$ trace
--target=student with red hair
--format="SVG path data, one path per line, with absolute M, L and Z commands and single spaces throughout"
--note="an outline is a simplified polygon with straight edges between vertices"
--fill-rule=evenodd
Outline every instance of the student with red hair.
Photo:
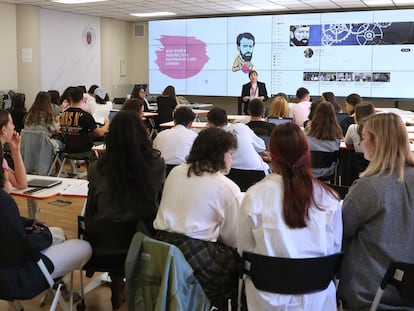
M 309 147 L 304 133 L 296 124 L 286 123 L 275 127 L 270 138 L 271 161 L 273 172 L 248 190 L 243 200 L 240 213 L 238 235 L 238 250 L 240 254 L 244 251 L 275 257 L 297 258 L 318 257 L 332 254 L 341 251 L 342 229 L 342 222 L 340 202 L 336 193 L 311 175 Z M 333 281 L 325 290 L 311 294 L 299 295 L 290 295 L 276 294 L 257 290 L 248 276 L 246 282 L 246 294 L 248 310 L 288 310 L 336 310 L 336 296 Z

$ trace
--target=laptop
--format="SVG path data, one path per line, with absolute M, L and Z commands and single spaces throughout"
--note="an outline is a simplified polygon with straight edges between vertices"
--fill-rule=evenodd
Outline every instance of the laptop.
M 276 125 L 278 125 L 286 123 L 293 122 L 293 118 L 279 118 L 269 117 L 268 119 L 268 123 L 272 123 Z
M 112 102 L 113 104 L 118 105 L 123 105 L 126 100 L 126 98 L 120 98 L 116 97 L 118 98 L 114 98 Z
M 62 181 L 61 180 L 49 179 L 45 179 L 35 178 L 33 179 L 28 181 L 28 187 L 45 188 L 50 188 L 57 185 L 62 183 Z

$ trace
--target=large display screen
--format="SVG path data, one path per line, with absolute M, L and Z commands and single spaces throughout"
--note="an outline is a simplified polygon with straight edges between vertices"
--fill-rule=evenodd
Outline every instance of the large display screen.
M 281 92 L 294 95 L 299 87 L 303 86 L 309 89 L 312 95 L 318 95 L 326 91 L 332 91 L 338 96 L 346 96 L 353 92 L 365 97 L 392 98 L 414 98 L 412 87 L 414 75 L 414 10 L 392 10 L 339 13 L 300 14 L 170 20 L 149 22 L 149 93 L 161 93 L 167 85 L 173 85 L 176 89 L 177 94 L 189 95 L 240 96 L 242 84 L 249 82 L 248 72 L 253 69 L 258 72 L 259 81 L 266 83 L 269 95 Z

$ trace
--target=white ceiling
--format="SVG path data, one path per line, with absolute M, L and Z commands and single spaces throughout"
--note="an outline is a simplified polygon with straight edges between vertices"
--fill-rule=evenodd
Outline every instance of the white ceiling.
M 109 17 L 121 20 L 138 21 L 149 20 L 149 18 L 141 18 L 132 16 L 129 13 L 146 13 L 160 11 L 169 11 L 177 14 L 168 18 L 177 18 L 201 16 L 225 16 L 237 14 L 243 14 L 247 15 L 258 14 L 305 12 L 364 10 L 385 9 L 414 8 L 414 0 L 383 0 L 379 1 L 369 0 L 111 0 L 95 3 L 70 5 L 66 4 L 53 3 L 49 0 L 0 0 L 0 2 L 7 3 L 35 5 L 43 8 L 105 17 Z M 280 5 L 286 8 L 281 10 L 267 10 L 259 8 L 272 5 Z M 240 11 L 239 7 L 251 7 L 250 11 Z M 387 3 L 379 5 L 378 2 Z

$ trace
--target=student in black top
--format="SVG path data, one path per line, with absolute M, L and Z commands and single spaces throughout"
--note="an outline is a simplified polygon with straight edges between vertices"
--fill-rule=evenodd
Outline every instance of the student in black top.
M 68 96 L 70 100 L 71 106 L 62 113 L 60 119 L 61 130 L 65 137 L 66 151 L 69 152 L 84 152 L 89 151 L 92 146 L 92 138 L 96 138 L 103 137 L 107 131 L 109 126 L 109 119 L 105 117 L 104 126 L 98 128 L 94 119 L 91 114 L 81 109 L 83 94 L 82 88 L 76 87 L 71 89 Z M 74 138 L 83 135 L 91 135 L 91 138 L 89 142 L 89 147 L 85 146 L 74 146 L 67 141 L 68 137 Z
M 12 117 L 16 132 L 19 133 L 24 127 L 24 118 L 26 114 L 25 101 L 25 94 L 21 93 L 16 93 L 12 98 L 12 102 L 11 107 L 9 111 Z
M 162 94 L 162 95 L 157 98 L 158 111 L 158 115 L 155 119 L 156 126 L 158 127 L 160 123 L 168 122 L 173 120 L 173 113 L 175 109 L 179 106 L 175 91 L 175 89 L 173 86 L 169 85 L 164 90 Z
M 349 115 L 349 117 L 344 119 L 341 121 L 340 126 L 342 130 L 343 136 L 345 136 L 348 128 L 350 125 L 355 123 L 354 116 L 355 110 L 355 106 L 363 101 L 360 95 L 355 93 L 351 93 L 353 94 L 348 95 L 345 100 L 345 108 Z
M 251 117 L 251 120 L 246 125 L 252 129 L 255 133 L 256 135 L 261 136 L 270 136 L 271 133 L 274 127 L 274 125 L 275 124 L 266 122 L 262 117 L 265 111 L 263 102 L 260 98 L 256 98 L 251 101 L 250 102 L 249 106 L 248 111 Z

